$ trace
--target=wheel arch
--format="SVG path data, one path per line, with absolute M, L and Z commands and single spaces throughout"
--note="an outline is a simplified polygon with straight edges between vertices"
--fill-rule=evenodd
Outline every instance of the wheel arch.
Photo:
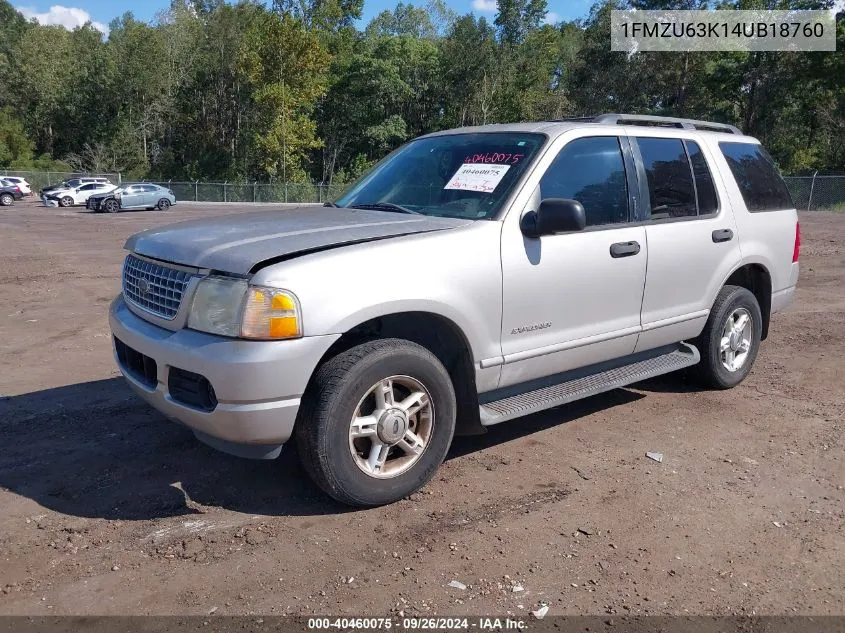
M 771 313 L 772 281 L 771 273 L 764 264 L 757 262 L 744 262 L 739 267 L 732 271 L 723 284 L 739 286 L 745 288 L 753 293 L 758 302 L 763 320 L 761 336 L 761 340 L 766 340 L 768 333 Z
M 407 340 L 422 346 L 434 354 L 447 370 L 454 386 L 456 398 L 456 435 L 474 435 L 486 432 L 480 422 L 473 351 L 468 338 L 460 326 L 451 319 L 438 313 L 421 310 L 411 310 L 384 314 L 366 319 L 346 330 L 336 342 L 324 353 L 317 367 L 339 354 L 362 343 L 383 338 L 397 338 Z M 306 392 L 312 387 L 310 380 Z

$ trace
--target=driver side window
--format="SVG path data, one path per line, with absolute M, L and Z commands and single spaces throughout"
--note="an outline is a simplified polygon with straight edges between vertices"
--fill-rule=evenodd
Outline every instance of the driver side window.
M 585 137 L 573 140 L 562 149 L 541 179 L 540 186 L 541 199 L 554 198 L 574 199 L 581 203 L 585 211 L 587 226 L 594 226 L 629 222 L 627 183 L 623 156 L 618 137 L 612 136 L 596 137 Z

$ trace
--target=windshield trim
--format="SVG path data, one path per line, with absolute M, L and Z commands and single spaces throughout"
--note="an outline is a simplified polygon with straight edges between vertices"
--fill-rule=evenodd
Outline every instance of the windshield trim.
M 358 186 L 371 176 L 380 165 L 394 155 L 415 142 L 433 138 L 444 138 L 482 134 L 489 135 L 500 135 L 527 134 L 537 136 L 540 140 L 534 155 L 527 161 L 525 169 L 518 179 L 514 182 L 508 194 L 501 202 L 495 213 L 489 216 L 474 218 L 458 218 L 476 221 L 499 221 L 503 220 L 518 194 L 522 189 L 526 180 L 533 172 L 539 157 L 545 154 L 550 142 L 551 136 L 544 131 L 516 132 L 509 130 L 497 130 L 483 131 L 467 128 L 460 131 L 451 132 L 447 131 L 427 134 L 415 138 L 403 144 L 387 154 L 358 179 L 353 182 L 349 186 L 337 200 L 350 194 Z M 429 217 L 438 217 L 436 216 L 423 213 L 420 214 Z

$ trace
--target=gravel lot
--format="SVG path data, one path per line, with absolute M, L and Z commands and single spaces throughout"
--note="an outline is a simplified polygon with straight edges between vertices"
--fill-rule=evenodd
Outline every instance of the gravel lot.
M 389 507 L 353 512 L 329 502 L 306 478 L 291 447 L 275 462 L 250 462 L 216 453 L 142 404 L 119 379 L 112 359 L 106 311 L 118 289 L 123 240 L 134 231 L 183 219 L 238 211 L 238 206 L 178 206 L 171 211 L 97 215 L 74 209 L 47 209 L 28 203 L 0 209 L 0 542 L 0 614 L 412 614 L 523 615 L 547 602 L 550 614 L 845 614 L 845 467 L 842 437 L 845 414 L 845 214 L 803 214 L 802 274 L 797 301 L 788 312 L 777 315 L 750 378 L 734 391 L 697 391 L 677 376 L 652 381 L 496 427 L 481 438 L 458 438 L 438 475 L 421 493 Z M 662 451 L 663 463 L 648 460 L 646 451 Z M 447 586 L 454 579 L 466 589 Z

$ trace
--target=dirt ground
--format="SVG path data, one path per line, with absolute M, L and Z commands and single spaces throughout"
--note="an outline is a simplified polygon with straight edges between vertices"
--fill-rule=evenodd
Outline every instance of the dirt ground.
M 842 438 L 845 413 L 845 214 L 802 214 L 802 271 L 797 301 L 788 312 L 776 315 L 753 372 L 744 384 L 728 392 L 699 391 L 675 376 L 657 380 L 495 427 L 485 437 L 456 439 L 447 462 L 424 491 L 389 507 L 354 512 L 328 501 L 305 477 L 292 447 L 272 463 L 247 461 L 214 452 L 137 400 L 116 373 L 106 315 L 109 302 L 118 292 L 123 240 L 137 230 L 187 218 L 237 211 L 234 206 L 178 206 L 171 211 L 96 215 L 79 210 L 45 209 L 29 202 L 0 212 L 0 614 L 410 614 L 523 615 L 547 602 L 551 614 L 845 614 L 845 464 Z M 662 464 L 646 458 L 646 451 L 663 452 Z

